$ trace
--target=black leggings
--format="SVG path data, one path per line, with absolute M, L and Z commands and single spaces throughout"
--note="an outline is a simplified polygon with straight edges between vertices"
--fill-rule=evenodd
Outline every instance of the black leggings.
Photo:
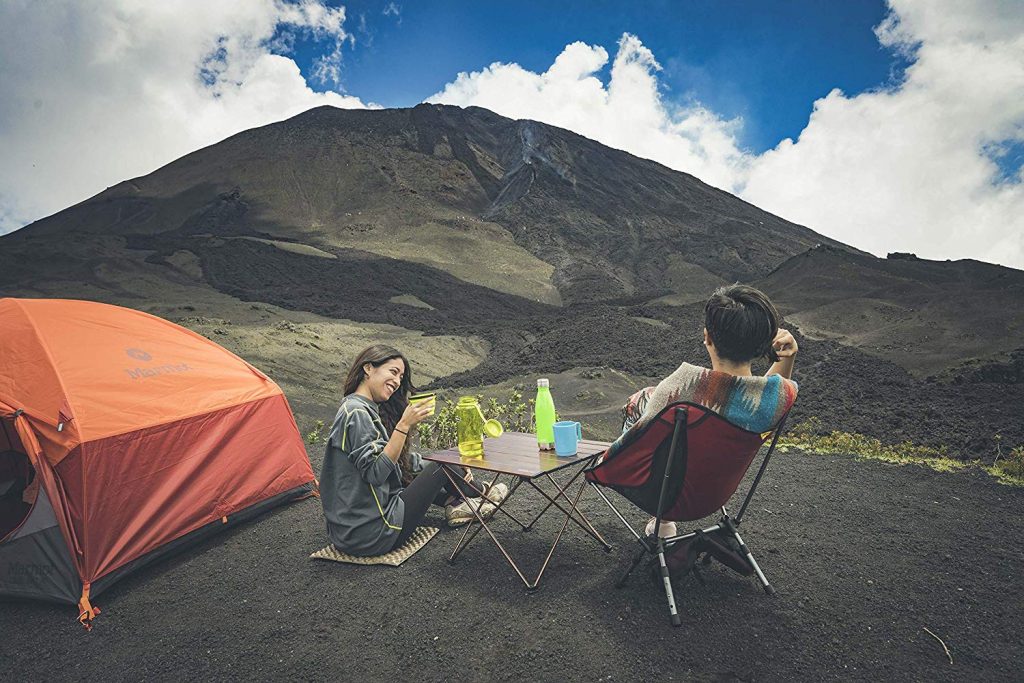
M 438 464 L 431 461 L 399 495 L 405 504 L 402 530 L 391 549 L 400 548 L 411 536 L 422 521 L 431 504 L 443 505 L 450 497 L 467 498 L 479 497 L 480 493 L 468 483 L 459 478 L 457 487 L 453 486 Z

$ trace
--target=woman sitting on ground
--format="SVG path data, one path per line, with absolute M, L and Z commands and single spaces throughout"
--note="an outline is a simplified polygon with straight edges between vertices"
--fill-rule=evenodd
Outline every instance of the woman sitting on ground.
M 350 368 L 344 384 L 345 395 L 331 428 L 320 478 L 320 493 L 329 535 L 333 544 L 341 551 L 358 556 L 385 554 L 402 546 L 420 525 L 431 503 L 445 504 L 448 523 L 453 526 L 467 523 L 475 518 L 471 506 L 478 507 L 482 515 L 491 514 L 507 493 L 507 487 L 501 483 L 485 490 L 488 501 L 480 505 L 479 492 L 467 480 L 454 488 L 436 462 L 423 465 L 418 455 L 409 451 L 409 432 L 432 413 L 433 406 L 426 402 L 409 404 L 408 398 L 413 388 L 409 362 L 398 350 L 384 345 L 375 345 L 361 351 Z
M 706 406 L 741 428 L 758 433 L 772 430 L 793 405 L 798 391 L 797 383 L 791 380 L 798 345 L 791 333 L 779 327 L 780 315 L 764 292 L 748 286 L 734 285 L 717 289 L 705 304 L 705 323 L 703 341 L 711 363 L 711 370 L 684 362 L 656 387 L 645 388 L 632 395 L 623 408 L 623 433 L 607 452 L 614 453 L 628 439 L 630 434 L 640 429 L 670 404 L 685 401 Z M 763 358 L 771 359 L 772 364 L 764 376 L 753 376 L 752 362 Z M 675 535 L 675 523 L 663 522 L 658 532 L 663 536 Z M 654 518 L 648 522 L 646 533 L 654 534 Z

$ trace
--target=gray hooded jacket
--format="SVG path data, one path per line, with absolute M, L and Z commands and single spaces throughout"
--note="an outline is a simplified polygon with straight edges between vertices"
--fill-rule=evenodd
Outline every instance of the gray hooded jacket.
M 400 467 L 383 453 L 390 436 L 381 421 L 376 403 L 356 394 L 350 394 L 344 398 L 333 423 L 327 445 L 320 480 L 321 498 L 329 536 L 336 547 L 351 555 L 368 556 L 389 552 L 401 531 L 404 515 L 404 502 L 399 495 L 402 489 Z

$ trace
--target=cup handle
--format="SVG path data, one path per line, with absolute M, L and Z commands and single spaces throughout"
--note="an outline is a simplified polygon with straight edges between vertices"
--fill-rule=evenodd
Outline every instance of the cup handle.
M 581 423 L 577 422 L 575 423 L 577 434 L 577 439 L 578 441 L 582 440 Z

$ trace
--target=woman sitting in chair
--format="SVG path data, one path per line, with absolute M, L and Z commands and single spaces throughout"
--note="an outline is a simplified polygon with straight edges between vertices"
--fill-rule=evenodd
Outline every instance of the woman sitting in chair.
M 779 327 L 780 315 L 764 293 L 750 286 L 734 285 L 717 289 L 705 304 L 705 322 L 703 340 L 711 362 L 711 369 L 684 363 L 655 387 L 648 387 L 632 394 L 623 408 L 623 433 L 608 451 L 613 453 L 631 430 L 640 429 L 669 404 L 685 401 L 706 406 L 741 428 L 756 432 L 765 432 L 774 428 L 795 402 L 798 389 L 797 383 L 791 380 L 798 345 L 791 333 Z M 753 376 L 752 362 L 766 357 L 773 362 L 764 376 Z M 662 522 L 659 535 L 670 536 L 675 534 L 675 523 Z M 654 534 L 654 521 L 652 517 L 646 530 L 648 535 Z
M 435 462 L 424 467 L 418 455 L 409 451 L 409 432 L 433 412 L 433 405 L 426 403 L 410 404 L 408 398 L 413 386 L 409 361 L 396 349 L 383 345 L 375 345 L 361 351 L 350 368 L 343 387 L 345 395 L 331 428 L 320 479 L 321 499 L 331 541 L 340 551 L 359 556 L 381 555 L 399 548 L 410 538 L 432 503 L 447 505 L 446 515 L 449 525 L 465 524 L 475 518 L 472 508 L 479 506 L 480 515 L 490 515 L 507 494 L 507 485 L 498 484 L 485 490 L 488 501 L 480 505 L 480 493 L 467 483 L 455 489 Z

